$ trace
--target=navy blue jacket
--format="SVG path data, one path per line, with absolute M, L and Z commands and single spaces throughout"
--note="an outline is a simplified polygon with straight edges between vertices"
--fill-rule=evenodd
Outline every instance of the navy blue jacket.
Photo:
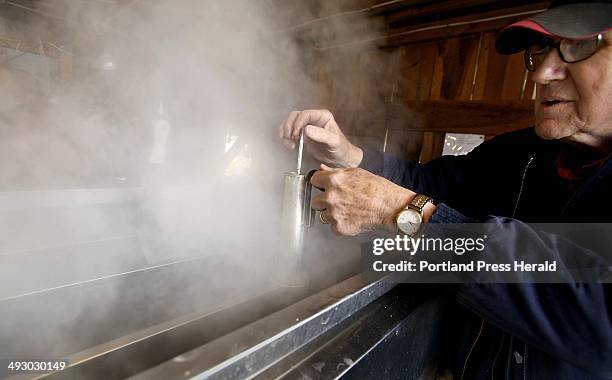
M 439 205 L 430 222 L 455 223 L 479 221 L 495 223 L 509 222 L 513 229 L 520 231 L 521 241 L 510 233 L 503 238 L 510 256 L 528 247 L 556 259 L 569 249 L 584 255 L 577 255 L 601 264 L 595 253 L 565 240 L 531 230 L 527 222 L 612 222 L 612 160 L 608 160 L 592 175 L 572 187 L 557 175 L 556 160 L 564 142 L 539 139 L 532 128 L 498 136 L 482 144 L 466 156 L 443 156 L 424 165 L 398 159 L 381 153 L 365 150 L 361 167 L 414 191 L 432 196 Z M 548 284 L 515 283 L 511 284 L 474 283 L 460 286 L 452 295 L 457 302 L 453 318 L 455 343 L 449 343 L 452 347 L 449 364 L 456 379 L 587 379 L 612 378 L 612 286 L 600 283 L 568 283 Z

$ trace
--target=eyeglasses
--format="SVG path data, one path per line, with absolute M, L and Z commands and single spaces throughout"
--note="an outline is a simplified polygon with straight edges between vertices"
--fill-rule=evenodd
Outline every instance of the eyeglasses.
M 568 63 L 575 63 L 585 60 L 594 55 L 598 48 L 603 43 L 603 35 L 599 34 L 595 37 L 590 39 L 578 40 L 567 39 L 563 38 L 556 42 L 552 39 L 547 39 L 539 43 L 533 45 L 525 50 L 524 60 L 527 70 L 534 72 L 544 60 L 551 48 L 556 48 L 562 61 Z

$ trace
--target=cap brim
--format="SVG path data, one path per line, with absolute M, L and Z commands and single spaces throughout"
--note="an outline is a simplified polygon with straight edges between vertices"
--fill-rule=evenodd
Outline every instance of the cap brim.
M 513 54 L 521 51 L 532 45 L 544 36 L 553 36 L 565 38 L 580 39 L 589 38 L 612 29 L 612 2 L 607 3 L 583 3 L 562 5 L 548 10 L 528 19 L 510 25 L 502 30 L 496 39 L 496 50 L 502 54 Z
M 496 50 L 501 54 L 512 54 L 517 53 L 531 46 L 544 36 L 554 36 L 554 34 L 537 23 L 529 19 L 512 24 L 504 29 L 502 31 L 498 36 L 496 42 Z

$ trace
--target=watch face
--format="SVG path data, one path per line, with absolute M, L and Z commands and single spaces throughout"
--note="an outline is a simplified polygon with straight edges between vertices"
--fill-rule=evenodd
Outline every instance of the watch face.
M 404 210 L 398 215 L 397 220 L 398 228 L 404 233 L 408 235 L 412 235 L 416 234 L 421 226 L 422 218 L 420 214 L 415 210 L 409 209 Z

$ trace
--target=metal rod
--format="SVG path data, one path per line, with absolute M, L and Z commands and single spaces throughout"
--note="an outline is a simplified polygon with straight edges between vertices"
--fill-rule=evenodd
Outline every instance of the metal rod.
M 133 380 L 177 378 L 183 375 L 195 380 L 206 379 L 253 378 L 291 353 L 300 349 L 310 342 L 326 333 L 392 290 L 396 285 L 382 278 L 370 284 L 364 276 L 357 275 L 287 307 L 266 317 L 183 354 L 188 360 L 171 359 L 158 366 L 134 376 Z M 236 347 L 236 342 L 240 342 L 244 349 L 238 353 L 230 348 Z M 219 357 L 225 355 L 225 360 Z
M 297 175 L 301 174 L 302 160 L 303 155 L 304 135 L 304 131 L 303 128 L 300 134 L 299 143 L 297 162 Z

